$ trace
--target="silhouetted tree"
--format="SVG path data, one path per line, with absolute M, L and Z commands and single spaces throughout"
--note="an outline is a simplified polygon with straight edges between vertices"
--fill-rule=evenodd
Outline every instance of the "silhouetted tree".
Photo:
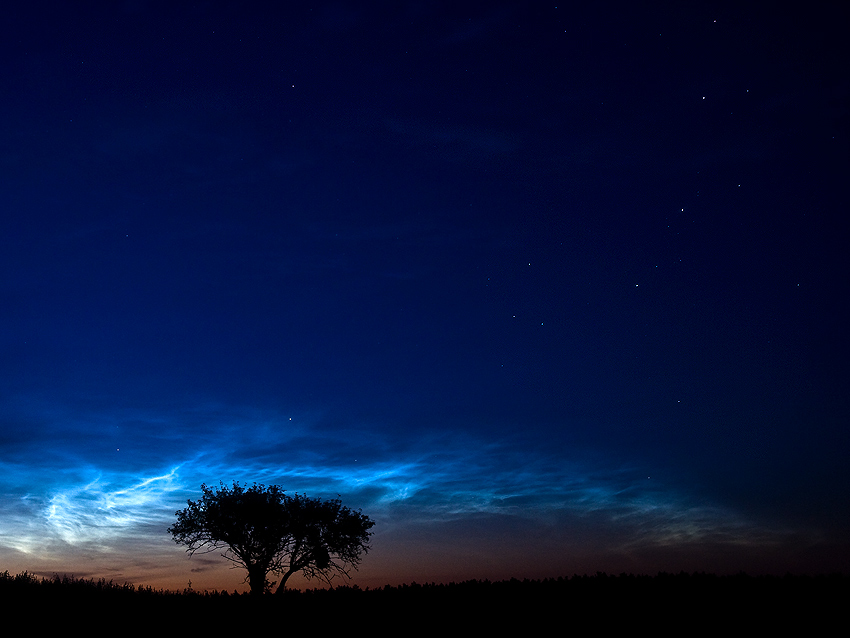
M 296 494 L 285 498 L 287 533 L 284 546 L 278 556 L 279 560 L 274 570 L 282 576 L 277 592 L 282 593 L 290 576 L 300 571 L 309 579 L 317 576 L 329 583 L 337 573 L 349 578 L 351 568 L 356 569 L 360 562 L 361 554 L 369 552 L 368 542 L 374 522 L 362 513 L 353 511 L 342 505 L 339 499 L 323 500 Z
M 276 486 L 266 487 L 260 485 L 244 488 L 235 482 L 232 488 L 221 486 L 218 490 L 201 485 L 203 496 L 197 501 L 188 500 L 188 507 L 175 513 L 178 521 L 168 529 L 177 543 L 185 545 L 190 556 L 197 551 L 204 553 L 224 549 L 223 557 L 245 568 L 249 572 L 247 577 L 252 593 L 262 593 L 268 588 L 267 575 L 272 568 L 281 549 L 286 530 L 286 522 L 283 513 L 284 492 Z
M 254 485 L 246 488 L 234 483 L 232 487 L 222 486 L 216 490 L 202 484 L 202 497 L 197 501 L 188 500 L 188 508 L 176 512 L 177 522 L 168 529 L 177 543 L 185 545 L 190 556 L 197 551 L 208 552 L 224 549 L 222 556 L 247 570 L 247 580 L 253 594 L 261 594 L 270 588 L 268 573 L 279 573 L 282 577 L 278 592 L 284 591 L 286 582 L 292 574 L 302 570 L 308 578 L 319 577 L 328 582 L 337 574 L 349 577 L 351 568 L 357 568 L 362 554 L 368 551 L 369 530 L 375 524 L 367 516 L 344 507 L 338 499 L 325 501 L 301 495 L 288 496 L 277 486 Z

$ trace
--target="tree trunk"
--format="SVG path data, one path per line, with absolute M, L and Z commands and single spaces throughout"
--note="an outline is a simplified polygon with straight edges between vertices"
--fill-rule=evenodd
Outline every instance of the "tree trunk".
M 267 571 L 260 566 L 250 566 L 248 569 L 248 577 L 251 595 L 262 595 L 266 589 L 266 579 Z
M 295 572 L 291 570 L 283 575 L 280 582 L 275 592 L 277 594 L 283 594 L 285 590 L 285 586 L 288 578 Z

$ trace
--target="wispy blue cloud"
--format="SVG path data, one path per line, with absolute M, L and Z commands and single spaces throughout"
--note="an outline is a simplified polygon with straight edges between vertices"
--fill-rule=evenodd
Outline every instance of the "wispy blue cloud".
M 165 531 L 177 510 L 198 493 L 200 484 L 236 481 L 283 485 L 284 489 L 328 497 L 339 495 L 378 520 L 382 538 L 392 544 L 392 535 L 418 525 L 431 526 L 461 523 L 485 516 L 537 525 L 587 523 L 604 526 L 612 551 L 631 551 L 636 548 L 677 546 L 706 542 L 736 544 L 778 542 L 782 537 L 730 511 L 646 478 L 636 467 L 583 460 L 580 450 L 572 455 L 518 447 L 509 440 L 485 440 L 462 434 L 437 433 L 408 440 L 401 434 L 394 438 L 365 431 L 329 431 L 298 417 L 208 406 L 202 410 L 152 415 L 142 411 L 108 419 L 94 414 L 51 424 L 49 417 L 43 427 L 70 440 L 79 437 L 80 445 L 69 449 L 66 467 L 56 457 L 48 458 L 48 466 L 4 464 L 2 476 L 4 530 L 0 545 L 15 552 L 64 554 L 82 551 L 106 554 L 146 544 L 179 558 Z M 118 423 L 119 428 L 133 423 L 129 446 L 116 452 L 126 465 L 85 453 L 90 441 L 102 436 Z M 38 448 L 38 436 L 19 444 L 31 452 Z

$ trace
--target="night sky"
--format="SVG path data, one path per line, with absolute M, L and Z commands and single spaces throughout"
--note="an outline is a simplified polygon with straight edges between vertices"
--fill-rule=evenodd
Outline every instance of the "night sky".
M 0 571 L 67 574 L 161 587 L 247 589 L 217 554 L 189 557 L 165 530 L 203 483 L 257 482 L 342 501 L 376 520 L 372 546 L 353 582 L 361 586 L 614 572 L 819 573 L 850 570 L 850 407 L 848 387 L 848 94 L 846 19 L 835 2 L 789 8 L 687 3 L 427 2 L 361 3 L 127 2 L 31 2 L 3 12 L 0 47 Z

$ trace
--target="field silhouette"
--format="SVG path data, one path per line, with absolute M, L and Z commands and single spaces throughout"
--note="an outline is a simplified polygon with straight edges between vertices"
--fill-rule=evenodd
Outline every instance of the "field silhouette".
M 844 575 L 810 576 L 720 576 L 702 573 L 659 574 L 655 576 L 599 574 L 537 580 L 476 580 L 445 584 L 409 584 L 372 589 L 346 585 L 330 589 L 292 590 L 280 596 L 258 596 L 220 591 L 169 591 L 108 581 L 59 576 L 40 578 L 28 573 L 12 575 L 0 572 L 0 599 L 11 615 L 20 615 L 42 627 L 86 627 L 116 630 L 212 631 L 218 635 L 270 626 L 284 631 L 301 630 L 347 632 L 363 630 L 380 635 L 411 630 L 526 632 L 537 628 L 549 635 L 563 635 L 577 631 L 625 631 L 640 628 L 663 634 L 688 634 L 708 629 L 738 633 L 783 630 L 827 631 L 839 622 L 850 591 L 850 578 Z

